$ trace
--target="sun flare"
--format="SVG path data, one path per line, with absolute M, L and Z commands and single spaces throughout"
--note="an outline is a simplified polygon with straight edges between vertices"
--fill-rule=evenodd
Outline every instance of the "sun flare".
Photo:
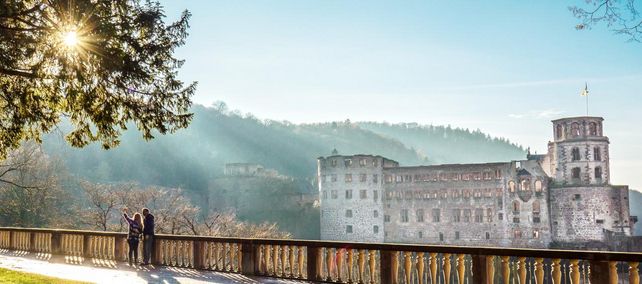
M 77 46 L 79 41 L 78 39 L 77 32 L 75 31 L 67 31 L 62 34 L 62 39 L 64 44 L 68 47 L 73 47 Z

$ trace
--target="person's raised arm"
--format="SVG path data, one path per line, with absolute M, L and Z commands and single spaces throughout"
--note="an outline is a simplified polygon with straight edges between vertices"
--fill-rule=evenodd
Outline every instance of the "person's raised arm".
M 134 220 L 127 215 L 127 210 L 128 212 L 127 208 L 123 208 L 123 216 L 127 222 L 131 225 L 134 221 Z

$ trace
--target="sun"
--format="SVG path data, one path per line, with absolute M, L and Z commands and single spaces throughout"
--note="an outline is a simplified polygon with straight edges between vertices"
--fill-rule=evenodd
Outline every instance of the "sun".
M 62 34 L 62 40 L 64 44 L 68 47 L 72 48 L 77 46 L 79 42 L 78 36 L 76 31 L 67 31 Z

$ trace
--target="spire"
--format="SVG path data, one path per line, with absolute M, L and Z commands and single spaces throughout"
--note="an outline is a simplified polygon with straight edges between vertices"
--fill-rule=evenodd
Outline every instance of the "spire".
M 335 147 L 332 151 L 332 155 L 338 155 L 338 152 L 336 148 Z

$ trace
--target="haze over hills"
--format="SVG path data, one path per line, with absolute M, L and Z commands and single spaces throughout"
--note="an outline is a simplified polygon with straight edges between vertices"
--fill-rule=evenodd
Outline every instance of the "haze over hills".
M 373 122 L 330 122 L 310 124 L 297 124 L 268 120 L 260 120 L 250 115 L 242 115 L 236 111 L 229 111 L 222 102 L 213 107 L 193 106 L 194 119 L 189 127 L 171 135 L 159 135 L 151 141 L 144 141 L 138 131 L 130 130 L 124 133 L 119 147 L 105 152 L 97 143 L 81 149 L 71 148 L 62 141 L 60 135 L 50 134 L 45 140 L 44 147 L 49 153 L 61 156 L 72 173 L 96 181 L 137 181 L 144 184 L 157 184 L 167 186 L 179 186 L 188 190 L 200 190 L 207 188 L 208 180 L 223 174 L 224 163 L 247 162 L 258 163 L 295 178 L 314 178 L 316 169 L 316 157 L 329 155 L 334 147 L 342 154 L 378 154 L 398 161 L 404 165 L 500 161 L 523 158 L 526 151 L 504 139 L 492 138 L 478 131 L 471 131 L 439 126 L 424 126 L 416 124 L 392 124 Z

